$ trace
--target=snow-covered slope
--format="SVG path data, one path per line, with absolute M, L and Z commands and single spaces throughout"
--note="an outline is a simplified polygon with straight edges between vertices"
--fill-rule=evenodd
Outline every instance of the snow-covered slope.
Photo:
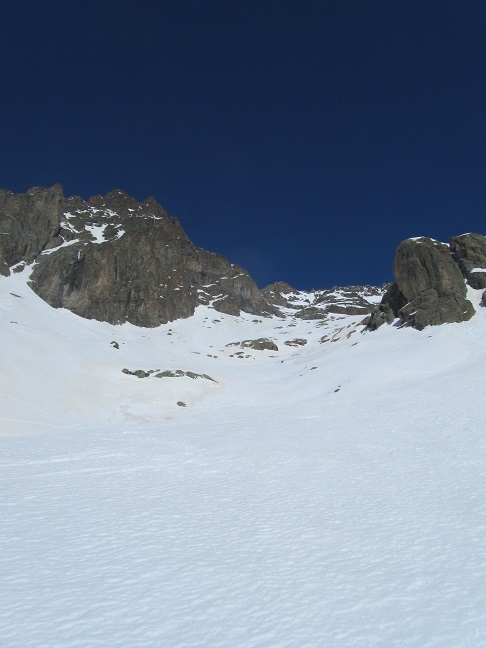
M 486 404 L 481 392 L 486 376 L 486 309 L 479 308 L 480 292 L 469 290 L 478 312 L 469 322 L 417 330 L 386 325 L 371 334 L 358 325 L 363 316 L 331 314 L 324 320 L 302 320 L 289 314 L 284 318 L 231 317 L 200 305 L 194 317 L 151 329 L 109 325 L 50 308 L 27 287 L 28 270 L 0 279 L 0 323 L 3 356 L 0 371 L 1 435 L 0 634 L 5 648 L 43 647 L 318 647 L 474 647 L 486 645 Z M 279 350 L 259 350 L 232 344 L 259 338 L 271 339 Z M 153 372 L 141 379 L 122 370 Z M 183 375 L 155 377 L 164 371 Z

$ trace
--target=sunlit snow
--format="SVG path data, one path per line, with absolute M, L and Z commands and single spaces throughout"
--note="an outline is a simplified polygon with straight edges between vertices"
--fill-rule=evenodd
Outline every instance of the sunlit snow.
M 336 315 L 324 321 L 225 315 L 202 305 L 193 317 L 151 329 L 109 325 L 51 308 L 29 289 L 27 271 L 0 278 L 1 368 L 0 372 L 1 432 L 0 636 L 2 648 L 124 647 L 419 648 L 476 648 L 486 645 L 486 402 L 481 393 L 486 377 L 486 310 L 480 307 L 480 291 L 468 290 L 478 312 L 469 322 L 416 330 L 384 325 L 374 333 L 364 332 L 359 317 Z M 122 368 L 203 373 L 214 379 L 137 377 L 123 373 Z M 262 337 L 273 339 L 279 351 L 244 350 L 237 356 L 231 343 Z M 283 343 L 298 337 L 308 341 L 298 349 Z

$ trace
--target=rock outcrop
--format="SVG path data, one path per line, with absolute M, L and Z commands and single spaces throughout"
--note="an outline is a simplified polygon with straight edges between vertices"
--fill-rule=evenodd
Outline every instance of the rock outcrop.
M 278 351 L 278 346 L 271 339 L 267 338 L 257 338 L 259 339 L 246 340 L 239 342 L 230 343 L 225 346 L 227 347 L 238 346 L 242 348 L 248 348 L 261 351 L 265 350 L 274 351 Z
M 355 286 L 305 292 L 296 290 L 284 282 L 278 282 L 260 290 L 246 271 L 223 257 L 196 247 L 189 239 L 177 219 L 172 217 L 151 197 L 141 203 L 120 190 L 85 200 L 78 196 L 64 198 L 61 185 L 49 188 L 35 187 L 20 195 L 0 189 L 0 274 L 6 276 L 26 265 L 33 265 L 30 285 L 38 295 L 55 308 L 66 308 L 83 317 L 118 324 L 128 322 L 138 326 L 155 327 L 167 322 L 191 316 L 198 305 L 207 305 L 222 313 L 238 316 L 241 311 L 260 316 L 290 316 L 306 320 L 328 320 L 350 315 L 368 315 L 363 322 L 372 330 L 399 317 L 401 324 L 423 329 L 427 325 L 467 321 L 474 313 L 474 309 L 467 297 L 466 281 L 474 289 L 486 289 L 486 236 L 471 233 L 451 238 L 450 246 L 425 237 L 404 240 L 397 249 L 394 264 L 395 283 L 383 287 Z
M 486 288 L 486 237 L 476 233 L 469 233 L 451 238 L 450 245 L 452 253 L 469 285 L 476 289 L 482 289 Z
M 135 370 L 130 370 L 127 368 L 122 369 L 122 373 L 140 378 L 146 378 L 152 376 L 156 378 L 188 377 L 194 380 L 201 378 L 213 382 L 217 382 L 207 374 L 200 374 L 192 371 L 174 370 L 167 370 L 161 371 L 158 369 L 145 370 L 141 369 Z
M 55 185 L 51 188 L 36 187 L 23 194 L 15 194 L 7 190 L 0 190 L 0 275 L 9 276 L 11 267 L 23 261 L 29 265 L 40 255 L 42 251 L 61 244 L 60 231 L 63 198 L 61 185 Z
M 78 197 L 64 199 L 60 184 L 48 189 L 39 187 L 18 195 L 5 191 L 0 192 L 0 222 L 3 235 L 0 250 L 0 266 L 3 274 L 9 274 L 11 267 L 22 261 L 27 264 L 35 262 L 31 278 L 31 288 L 54 308 L 66 308 L 83 317 L 105 321 L 115 324 L 127 322 L 140 326 L 154 327 L 166 322 L 191 316 L 198 304 L 210 305 L 219 312 L 236 315 L 242 311 L 261 316 L 280 314 L 276 307 L 267 303 L 253 280 L 243 268 L 231 263 L 223 256 L 208 252 L 192 244 L 177 219 L 171 217 L 152 197 L 140 203 L 121 191 L 113 191 L 104 196 L 95 196 L 86 201 Z
M 308 341 L 307 339 L 301 338 L 296 338 L 294 339 L 285 341 L 284 344 L 291 347 L 301 347 L 306 345 Z
M 453 247 L 425 237 L 404 240 L 397 248 L 393 267 L 395 281 L 384 296 L 381 303 L 364 322 L 371 329 L 375 329 L 386 322 L 391 323 L 397 316 L 404 325 L 412 326 L 420 330 L 429 325 L 466 321 L 470 319 L 475 312 L 471 303 L 467 298 L 467 288 L 460 267 L 451 253 Z
M 391 324 L 395 320 L 396 316 L 391 306 L 387 303 L 381 303 L 374 308 L 372 312 L 368 317 L 363 320 L 362 324 L 367 326 L 368 330 L 375 330 L 381 326 L 386 323 Z

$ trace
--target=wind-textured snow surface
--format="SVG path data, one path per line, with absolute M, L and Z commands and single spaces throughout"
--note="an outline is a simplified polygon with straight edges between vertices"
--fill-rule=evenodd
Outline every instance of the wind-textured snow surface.
M 2 648 L 172 647 L 475 648 L 486 645 L 486 526 L 485 385 L 486 320 L 476 291 L 469 291 L 478 311 L 470 322 L 416 330 L 385 326 L 373 333 L 363 333 L 357 317 L 338 316 L 325 322 L 245 316 L 234 318 L 200 306 L 193 318 L 150 329 L 102 324 L 50 308 L 26 286 L 26 272 L 0 279 L 1 385 L 0 635 Z M 212 378 L 136 376 L 122 373 L 122 368 L 203 373 Z M 256 351 L 225 344 L 271 336 L 279 351 Z M 303 347 L 286 346 L 285 340 L 307 339 Z

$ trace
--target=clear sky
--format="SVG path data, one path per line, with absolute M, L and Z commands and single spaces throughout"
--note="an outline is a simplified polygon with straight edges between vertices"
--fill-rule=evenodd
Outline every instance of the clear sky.
M 0 7 L 0 80 L 1 94 L 0 187 L 25 192 L 30 186 L 63 183 L 65 194 L 87 197 L 119 187 L 140 200 L 152 195 L 181 222 L 193 242 L 245 266 L 261 286 L 280 279 L 304 289 L 363 283 L 379 284 L 392 279 L 391 266 L 396 245 L 408 236 L 425 235 L 443 240 L 466 231 L 486 232 L 486 0 L 2 0 Z

